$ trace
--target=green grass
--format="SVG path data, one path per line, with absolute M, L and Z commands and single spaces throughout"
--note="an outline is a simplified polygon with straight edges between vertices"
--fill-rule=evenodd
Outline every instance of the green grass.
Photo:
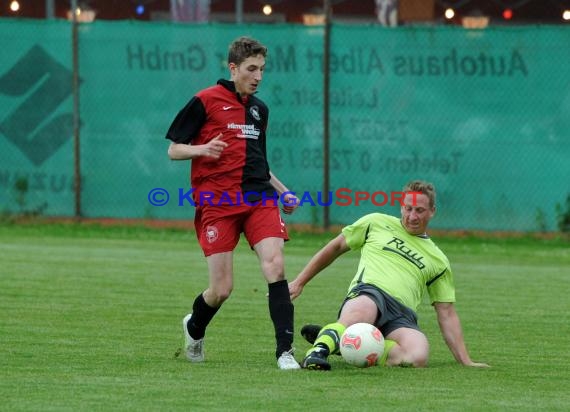
M 435 240 L 450 257 L 456 278 L 458 307 L 471 357 L 493 365 L 484 371 L 457 366 L 439 334 L 433 310 L 426 302 L 419 311 L 420 323 L 431 342 L 430 368 L 420 370 L 393 368 L 355 369 L 334 356 L 330 373 L 306 371 L 280 371 L 276 369 L 272 328 L 268 315 L 266 289 L 255 257 L 242 240 L 235 254 L 235 291 L 209 327 L 206 345 L 207 363 L 194 365 L 172 356 L 182 343 L 180 320 L 189 310 L 195 296 L 207 286 L 206 265 L 193 233 L 186 231 L 70 225 L 0 225 L 0 411 L 109 411 L 186 410 L 199 411 L 391 410 L 462 411 L 567 411 L 570 404 L 569 377 L 570 249 L 564 240 L 440 238 Z M 359 258 L 355 253 L 346 255 L 315 279 L 295 303 L 297 331 L 303 323 L 321 323 L 333 321 Z M 291 279 L 331 235 L 293 234 L 286 248 L 286 267 Z M 296 335 L 297 358 L 301 358 L 309 345 Z

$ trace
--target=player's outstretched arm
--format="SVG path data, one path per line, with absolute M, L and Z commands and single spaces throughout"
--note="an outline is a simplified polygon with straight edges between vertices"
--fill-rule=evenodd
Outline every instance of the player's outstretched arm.
M 299 200 L 271 171 L 270 174 L 270 183 L 274 188 L 280 197 L 280 200 L 282 204 L 282 209 L 284 213 L 288 214 L 292 214 L 299 204 Z
M 453 303 L 446 303 L 436 302 L 434 304 L 434 308 L 437 314 L 438 323 L 443 336 L 446 343 L 456 360 L 460 363 L 466 366 L 477 367 L 488 367 L 489 365 L 482 363 L 472 361 L 467 350 L 464 340 L 460 320 Z
M 344 235 L 340 234 L 326 245 L 314 255 L 304 268 L 294 280 L 289 283 L 289 291 L 292 299 L 294 299 L 301 294 L 304 286 L 314 277 L 333 262 L 341 255 L 351 249 L 347 245 Z
M 220 134 L 207 143 L 202 145 L 194 145 L 172 142 L 168 149 L 168 155 L 171 160 L 187 160 L 202 156 L 210 157 L 216 159 L 220 157 L 223 151 L 229 144 L 221 140 L 222 134 Z

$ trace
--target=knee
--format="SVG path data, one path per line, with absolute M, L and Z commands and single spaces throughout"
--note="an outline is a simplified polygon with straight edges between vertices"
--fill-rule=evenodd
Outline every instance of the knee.
M 398 345 L 390 351 L 387 363 L 388 366 L 397 366 L 421 368 L 428 366 L 429 351 L 428 347 L 404 348 Z
M 224 303 L 230 296 L 232 292 L 232 287 L 215 287 L 208 290 L 207 297 L 207 303 L 213 307 L 218 307 Z
M 266 260 L 262 263 L 262 270 L 266 279 L 267 279 L 271 282 L 282 280 L 285 278 L 284 273 L 284 262 L 282 256 L 278 255 L 279 256 L 274 256 L 270 259 Z
M 419 353 L 413 354 L 410 358 L 409 364 L 414 367 L 419 368 L 427 367 L 428 361 L 428 353 L 426 352 L 424 353 Z

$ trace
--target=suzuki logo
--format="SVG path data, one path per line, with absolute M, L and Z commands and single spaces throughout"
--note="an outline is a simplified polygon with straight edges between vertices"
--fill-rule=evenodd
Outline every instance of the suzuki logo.
M 48 55 L 42 47 L 35 45 L 0 78 L 0 93 L 11 96 L 24 98 L 23 102 L 0 123 L 0 132 L 16 145 L 27 158 L 37 166 L 41 164 L 50 157 L 67 141 L 71 138 L 73 131 L 73 113 L 54 114 L 60 104 L 72 94 L 72 72 Z

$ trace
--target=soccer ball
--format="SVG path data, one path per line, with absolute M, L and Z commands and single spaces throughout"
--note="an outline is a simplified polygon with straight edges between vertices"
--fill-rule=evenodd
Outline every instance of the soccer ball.
M 348 327 L 343 334 L 340 341 L 340 351 L 343 358 L 349 364 L 362 368 L 376 365 L 384 350 L 384 338 L 379 329 L 372 325 L 367 323 L 357 323 Z

